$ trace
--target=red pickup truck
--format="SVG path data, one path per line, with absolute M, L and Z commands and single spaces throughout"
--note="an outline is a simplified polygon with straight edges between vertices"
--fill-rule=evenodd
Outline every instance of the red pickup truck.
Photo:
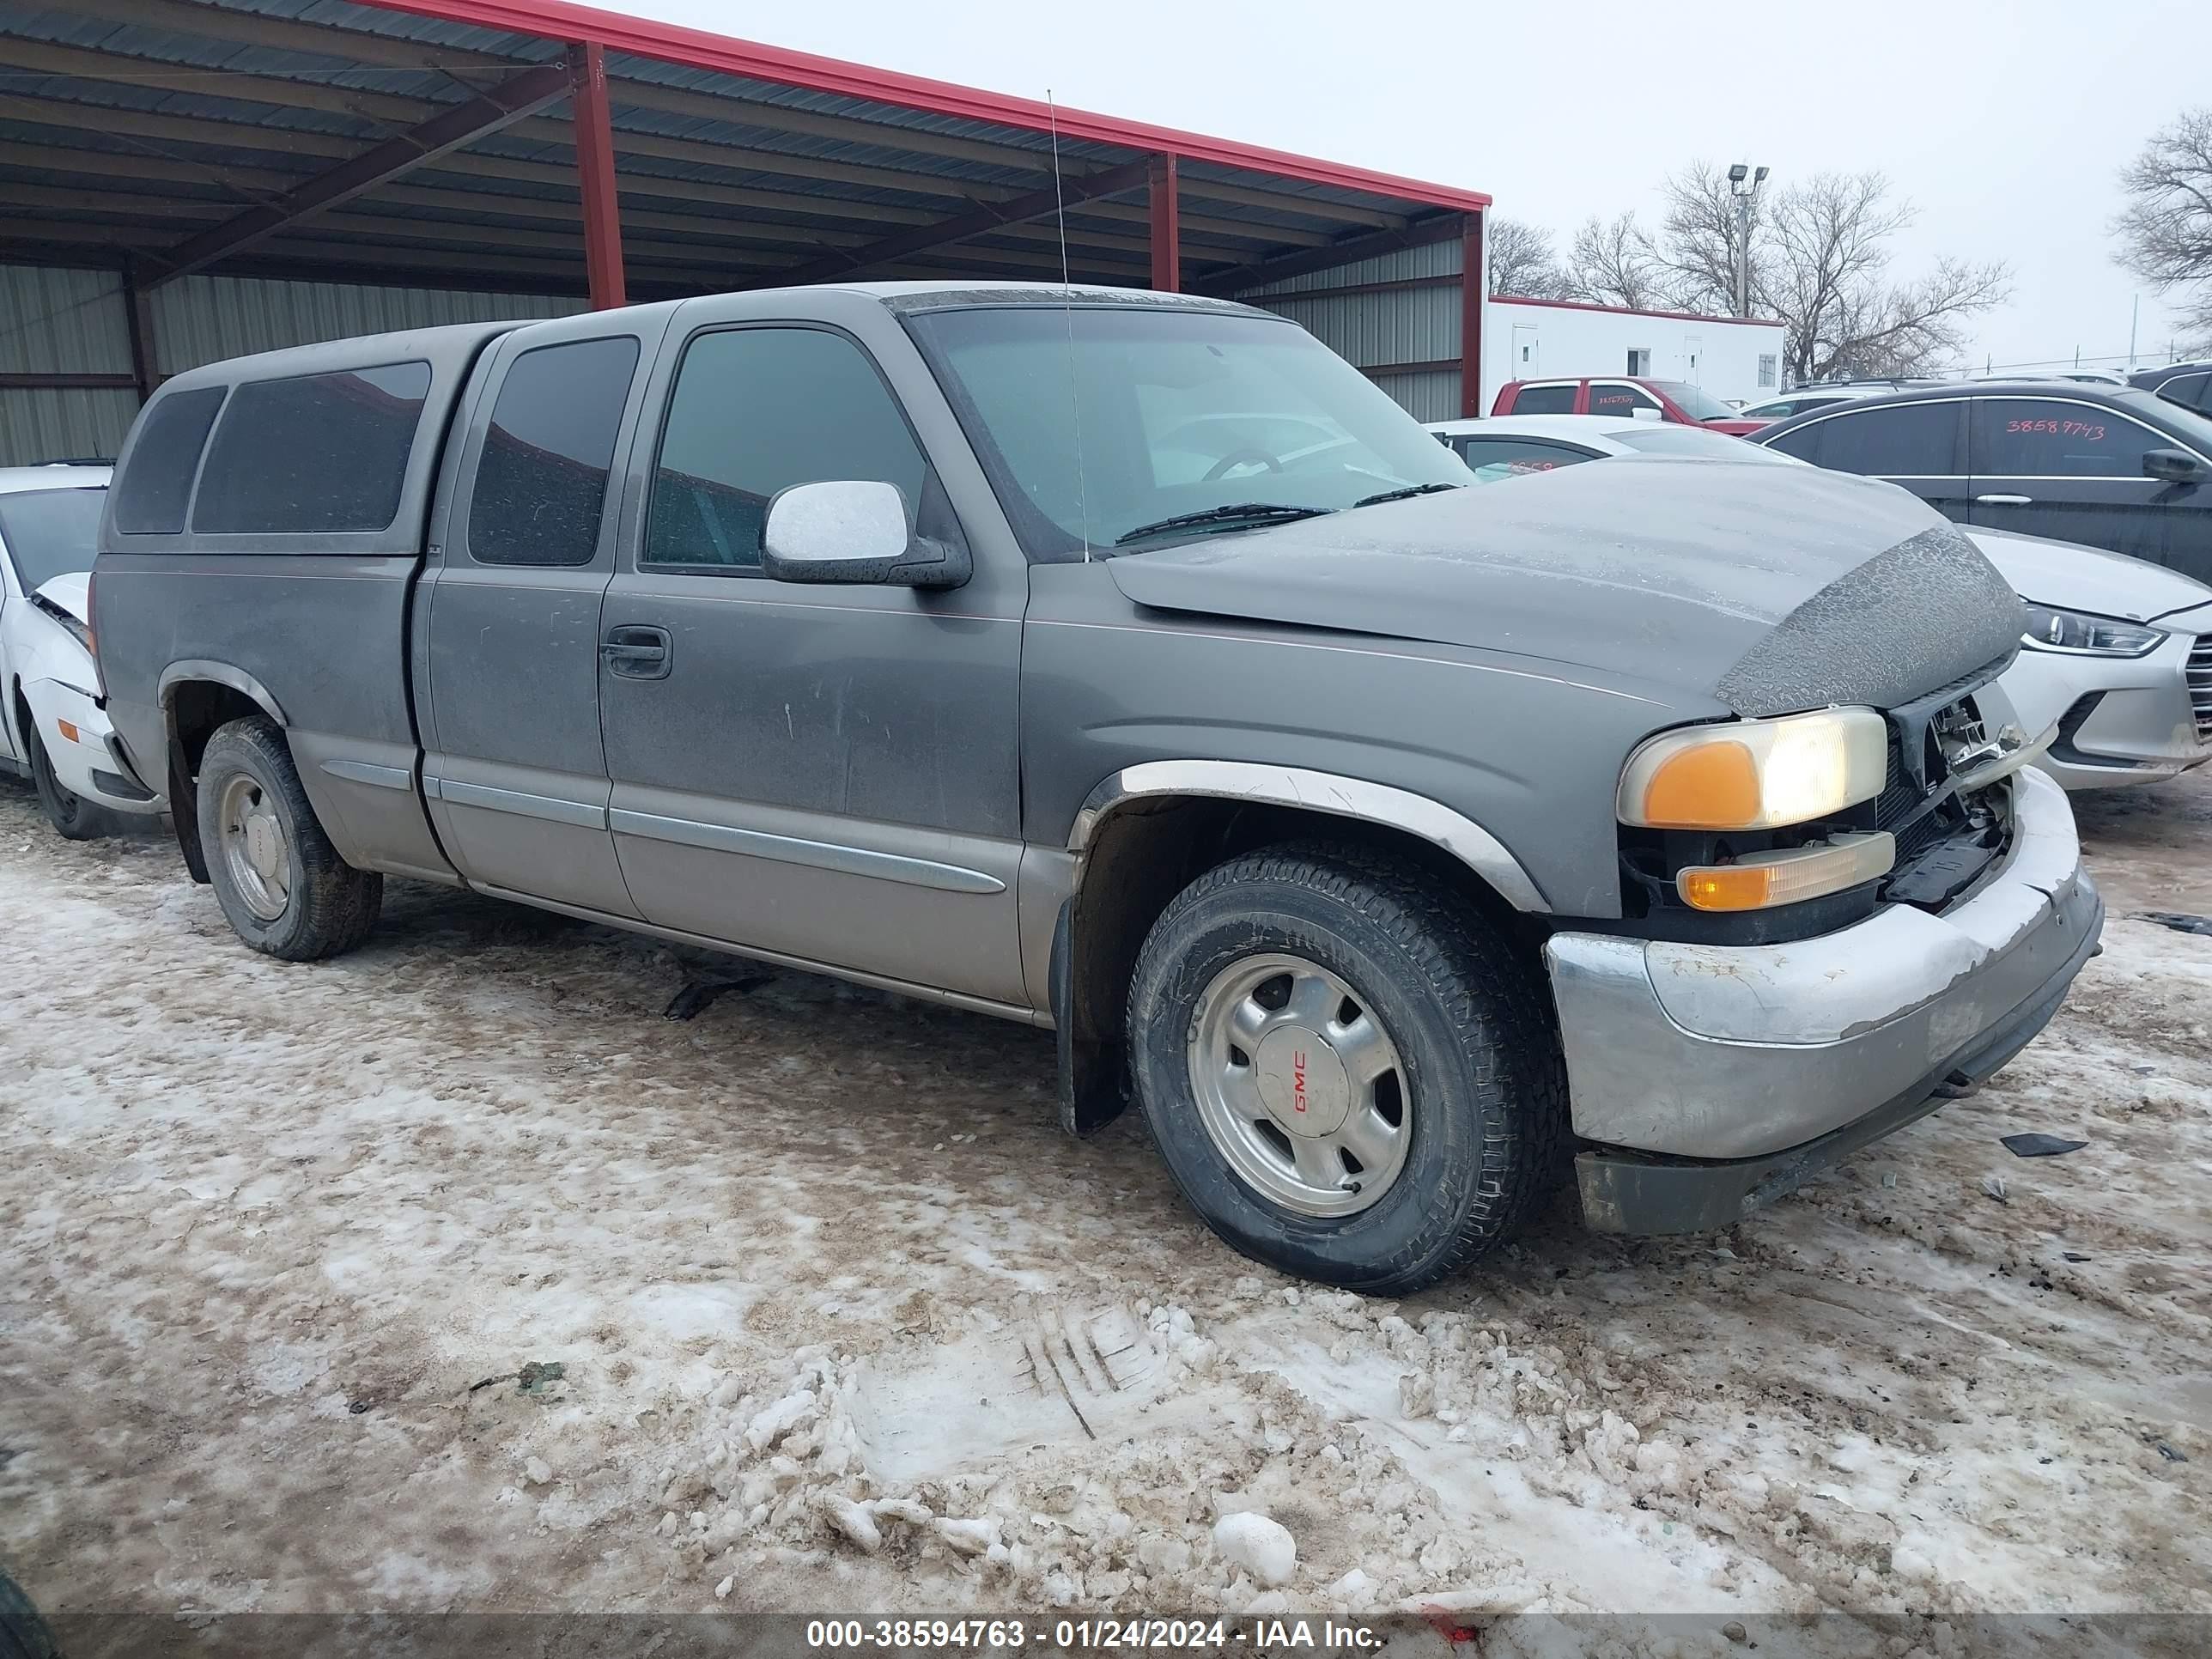
M 1700 388 L 1686 382 L 1623 377 L 1549 379 L 1509 382 L 1499 390 L 1492 415 L 1582 414 L 1632 416 L 1649 410 L 1648 418 L 1705 427 L 1740 437 L 1761 429 L 1771 422 L 1756 418 L 1747 419 Z

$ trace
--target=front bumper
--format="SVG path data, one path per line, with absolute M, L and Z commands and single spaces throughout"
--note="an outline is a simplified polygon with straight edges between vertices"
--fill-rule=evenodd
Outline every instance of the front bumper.
M 1797 1185 L 1813 1170 L 1921 1115 L 1992 1073 L 2040 1030 L 2098 944 L 2103 903 L 2082 870 L 2070 809 L 2057 784 L 2031 770 L 2015 779 L 2015 839 L 2003 863 L 1976 893 L 1940 916 L 1899 906 L 1823 938 L 1767 947 L 1715 947 L 1580 933 L 1554 933 L 1544 951 L 1559 1014 L 1576 1134 L 1596 1146 L 1577 1158 L 1586 1221 L 1600 1231 L 1690 1232 L 1727 1224 Z
M 2038 732 L 2057 724 L 2059 737 L 2037 764 L 2071 791 L 2151 782 L 2172 777 L 2212 757 L 2212 744 L 2199 730 L 2189 675 L 2196 635 L 2176 632 L 2143 658 L 2124 659 L 2023 649 L 1996 684 L 2014 710 L 2022 730 Z
M 71 793 L 123 813 L 153 814 L 162 809 L 162 798 L 145 788 L 125 760 L 106 712 L 90 694 L 59 680 L 48 678 L 27 683 L 22 690 L 57 782 Z

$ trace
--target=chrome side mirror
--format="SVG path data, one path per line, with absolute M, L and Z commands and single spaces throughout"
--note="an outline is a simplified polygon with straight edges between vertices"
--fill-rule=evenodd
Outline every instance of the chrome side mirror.
M 964 548 L 909 534 L 903 498 L 896 486 L 882 481 L 837 480 L 793 485 L 777 493 L 770 501 L 763 532 L 763 569 L 770 579 L 794 583 L 885 585 L 926 588 L 957 588 L 972 576 L 972 560 Z

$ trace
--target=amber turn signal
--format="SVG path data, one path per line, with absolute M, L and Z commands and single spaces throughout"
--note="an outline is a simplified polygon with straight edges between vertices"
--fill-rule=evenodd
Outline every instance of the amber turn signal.
M 1689 866 L 1678 872 L 1677 889 L 1683 900 L 1694 908 L 1711 912 L 1735 912 L 1777 907 L 1838 892 L 1880 877 L 1893 867 L 1895 841 L 1887 831 L 1864 835 L 1842 836 L 1810 846 L 1753 856 L 1731 864 Z

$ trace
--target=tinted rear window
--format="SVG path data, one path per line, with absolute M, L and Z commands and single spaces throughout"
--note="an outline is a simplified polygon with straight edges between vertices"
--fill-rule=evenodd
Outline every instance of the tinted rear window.
M 432 375 L 428 362 L 415 362 L 241 385 L 234 388 L 212 442 L 192 512 L 192 528 L 197 532 L 308 534 L 385 530 L 396 517 L 410 451 Z
M 1577 389 L 1575 385 L 1525 386 L 1517 390 L 1510 412 L 1518 415 L 1572 413 Z
M 1770 439 L 1758 440 L 1759 446 L 1772 449 L 1806 462 L 1819 464 L 1822 436 L 1832 422 L 1819 422 L 1787 430 Z
M 1482 469 L 1502 465 L 1509 475 L 1547 471 L 1594 459 L 1588 452 L 1568 447 L 1532 441 L 1498 437 L 1470 436 L 1452 438 L 1449 442 L 1470 467 Z
M 2199 373 L 2172 377 L 2156 388 L 2158 395 L 2191 409 L 2212 412 L 2212 372 Z
M 1834 416 L 1820 422 L 1820 438 L 1816 464 L 1832 469 L 1870 476 L 1956 476 L 1964 471 L 1957 458 L 1958 405 L 1953 402 L 1883 406 Z
M 616 440 L 639 353 L 637 339 L 626 336 L 541 347 L 519 356 L 504 376 L 478 462 L 468 517 L 468 552 L 478 563 L 576 565 L 590 563 L 597 549 Z
M 158 397 L 146 411 L 126 466 L 115 485 L 114 527 L 123 534 L 173 534 L 183 532 L 193 477 L 210 429 L 225 395 L 225 388 L 211 386 Z

